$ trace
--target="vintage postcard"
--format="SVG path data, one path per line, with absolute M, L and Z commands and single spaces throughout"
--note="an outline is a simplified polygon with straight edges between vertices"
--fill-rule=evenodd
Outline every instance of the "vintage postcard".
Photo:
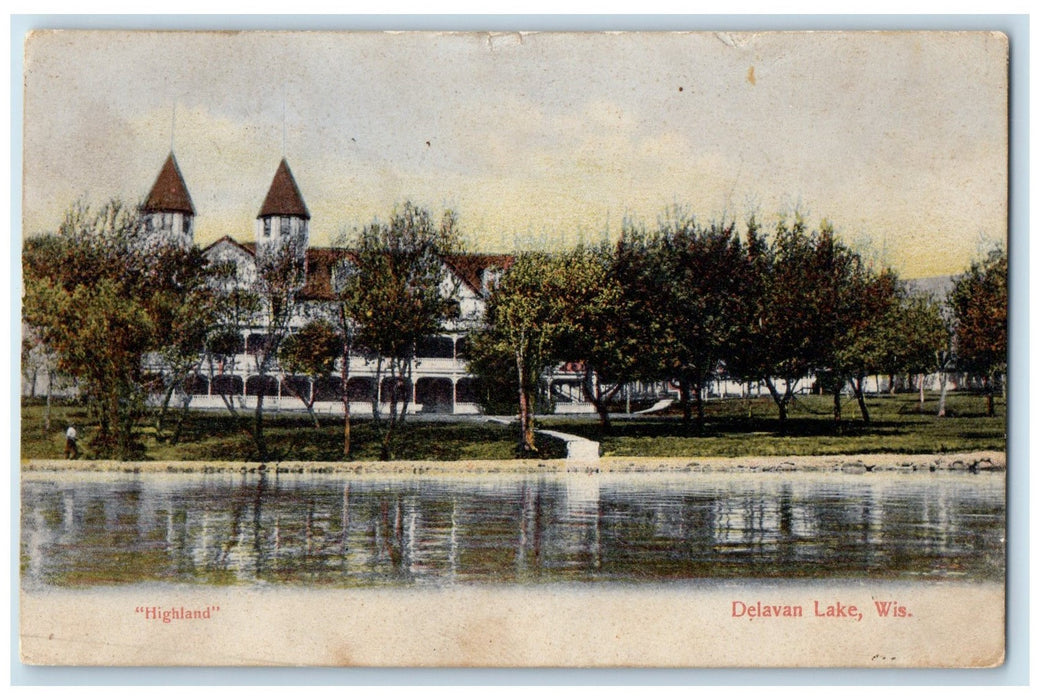
M 31 32 L 25 43 L 19 603 L 21 660 L 30 665 L 741 667 L 976 668 L 1002 665 L 1005 655 L 1009 39 L 999 32 L 674 32 L 548 33 L 69 31 Z

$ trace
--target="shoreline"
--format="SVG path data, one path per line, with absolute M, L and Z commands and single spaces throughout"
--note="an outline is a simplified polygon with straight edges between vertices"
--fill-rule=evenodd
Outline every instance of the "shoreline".
M 497 474 L 610 473 L 761 473 L 794 472 L 859 474 L 870 472 L 910 473 L 919 471 L 976 473 L 1006 471 L 1006 453 L 993 450 L 958 453 L 906 454 L 889 453 L 797 456 L 692 457 L 602 457 L 597 460 L 470 460 L 448 461 L 330 462 L 288 461 L 275 463 L 200 461 L 144 461 L 36 459 L 21 461 L 21 472 L 164 473 L 253 473 L 290 474 Z

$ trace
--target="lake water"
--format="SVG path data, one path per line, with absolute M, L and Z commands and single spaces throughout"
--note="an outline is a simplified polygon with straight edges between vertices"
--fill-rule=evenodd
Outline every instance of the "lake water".
M 709 579 L 855 579 L 1003 581 L 1005 554 L 1004 474 L 916 474 L 582 474 L 395 478 L 383 476 L 192 474 L 25 474 L 22 481 L 21 584 L 27 589 L 163 582 L 232 585 L 388 586 L 457 583 L 640 582 Z

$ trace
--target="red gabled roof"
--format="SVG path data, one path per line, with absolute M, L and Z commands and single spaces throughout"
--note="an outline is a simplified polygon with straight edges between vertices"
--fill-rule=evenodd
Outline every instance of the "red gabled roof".
M 355 252 L 347 248 L 329 247 L 308 247 L 306 251 L 306 282 L 300 293 L 301 300 L 330 301 L 335 299 L 332 281 L 332 274 L 338 264 L 344 260 L 350 259 L 356 262 Z M 507 270 L 512 264 L 515 257 L 511 255 L 468 253 L 443 257 L 444 261 L 449 270 L 458 277 L 477 294 L 484 294 L 487 290 L 483 289 L 483 274 L 486 269 Z M 227 235 L 204 248 L 204 253 L 222 242 L 230 243 L 253 257 L 256 252 L 256 244 L 252 242 L 243 243 L 235 240 Z
M 285 159 L 282 158 L 257 218 L 262 218 L 270 216 L 295 216 L 309 220 L 310 216 L 301 194 Z
M 195 211 L 189 194 L 175 157 L 171 151 L 165 162 L 142 208 L 145 213 L 162 212 L 179 212 L 194 215 Z
M 338 264 L 345 259 L 357 260 L 354 253 L 348 249 L 340 248 L 308 248 L 306 252 L 306 282 L 300 293 L 300 297 L 307 300 L 318 300 L 327 301 L 335 299 L 334 290 L 332 284 L 332 274 Z
M 498 270 L 507 270 L 512 264 L 515 257 L 511 255 L 473 253 L 445 256 L 444 260 L 447 266 L 476 293 L 481 294 L 485 293 L 483 275 L 484 271 L 490 268 Z

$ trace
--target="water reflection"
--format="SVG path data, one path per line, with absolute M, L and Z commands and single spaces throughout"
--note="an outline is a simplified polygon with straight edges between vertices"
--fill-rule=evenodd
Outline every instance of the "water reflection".
M 22 583 L 27 586 L 82 586 L 156 581 L 217 584 L 282 583 L 343 586 L 457 582 L 642 581 L 712 577 L 846 577 L 1002 579 L 1004 571 L 1004 482 L 1001 475 L 759 475 L 609 476 L 591 475 L 391 479 L 212 474 L 208 475 L 149 475 L 29 476 L 22 482 Z

